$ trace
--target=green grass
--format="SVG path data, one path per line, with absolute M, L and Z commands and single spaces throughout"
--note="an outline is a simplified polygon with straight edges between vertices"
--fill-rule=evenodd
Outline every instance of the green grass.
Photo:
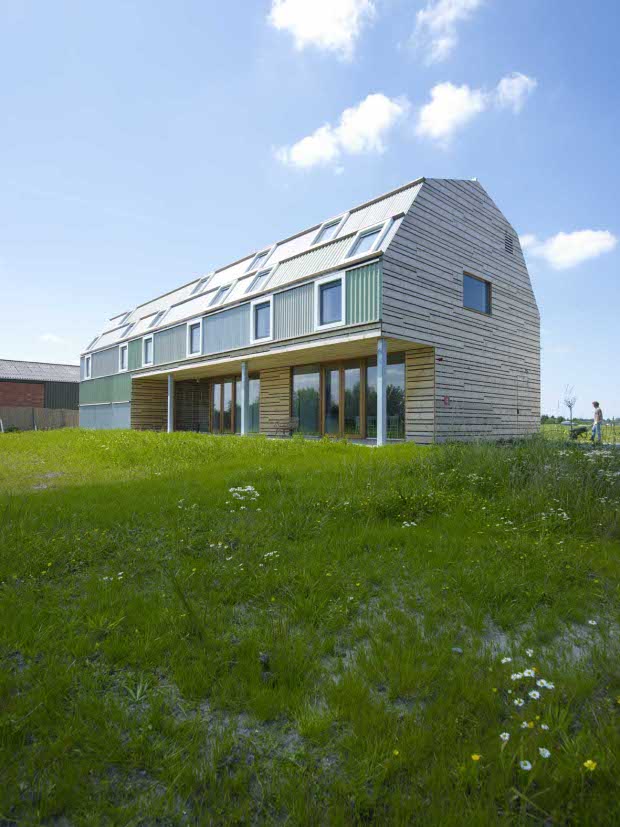
M 554 824 L 602 825 L 619 823 L 618 774 L 620 693 L 619 644 L 620 450 L 586 450 L 539 439 L 520 445 L 393 446 L 378 451 L 354 445 L 177 434 L 62 431 L 0 435 L 0 823 L 25 825 L 328 824 Z M 234 497 L 229 489 L 248 486 L 258 491 Z M 540 677 L 554 683 L 554 690 L 534 687 Z M 509 676 L 536 667 L 536 678 Z
M 569 427 L 557 424 L 543 424 L 541 427 L 541 432 L 546 439 L 557 441 L 567 441 L 569 434 Z M 606 444 L 611 444 L 615 445 L 620 443 L 620 425 L 613 424 L 602 426 L 602 441 Z M 592 421 L 588 422 L 574 422 L 574 428 L 586 427 L 587 431 L 576 439 L 580 443 L 589 443 L 591 433 Z

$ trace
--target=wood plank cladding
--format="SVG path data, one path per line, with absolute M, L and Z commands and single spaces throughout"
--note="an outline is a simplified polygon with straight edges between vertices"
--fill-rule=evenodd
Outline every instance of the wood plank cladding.
M 165 431 L 167 427 L 167 376 L 133 380 L 132 386 L 131 409 L 131 429 Z
M 430 347 L 420 347 L 415 349 L 406 351 L 405 355 L 406 373 L 406 406 L 405 423 L 406 439 L 421 444 L 430 444 L 435 440 L 435 356 L 434 349 Z
M 280 367 L 260 371 L 260 433 L 272 436 L 278 435 L 278 426 L 291 415 L 291 371 L 289 367 Z
M 510 438 L 534 433 L 539 429 L 540 405 L 540 319 L 527 268 L 519 244 L 514 242 L 512 254 L 505 247 L 505 232 L 516 233 L 478 182 L 430 179 L 425 182 L 383 258 L 382 334 L 406 339 L 435 348 L 435 431 L 436 441 Z M 491 282 L 492 312 L 488 315 L 463 307 L 463 273 Z

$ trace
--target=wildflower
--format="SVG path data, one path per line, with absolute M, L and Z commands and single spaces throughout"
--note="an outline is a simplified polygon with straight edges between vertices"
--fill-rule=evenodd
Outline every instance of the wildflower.
M 502 657 L 501 663 L 504 664 L 512 662 L 512 658 L 510 657 L 504 657 L 503 659 Z
M 532 768 L 532 764 L 527 760 L 523 760 L 521 761 L 520 762 L 520 766 L 522 770 L 526 771 L 530 771 Z
M 542 688 L 546 688 L 547 684 L 547 682 L 546 680 L 541 678 L 542 679 L 537 680 L 536 685 Z
M 540 728 L 545 731 L 547 731 L 549 730 L 549 726 L 548 725 L 543 723 L 543 724 L 540 725 Z
M 554 689 L 555 687 L 555 685 L 551 682 L 547 682 L 546 684 L 546 688 L 550 690 Z
M 525 669 L 523 673 L 524 677 L 535 677 L 535 671 L 532 669 Z
M 592 626 L 596 626 L 598 621 L 591 619 L 589 621 L 588 619 L 588 624 Z
M 597 765 L 597 763 L 591 759 L 589 759 L 584 762 L 583 766 L 589 771 L 593 772 L 595 769 Z
M 504 742 L 508 742 L 510 738 L 510 734 L 507 732 L 502 732 L 499 737 Z
M 515 706 L 520 707 L 522 707 L 523 706 L 525 702 L 524 700 L 520 698 L 516 698 L 513 702 Z
M 528 727 L 528 722 L 524 721 L 523 721 L 520 726 L 521 729 L 527 729 Z
M 511 674 L 511 680 L 515 681 L 520 680 L 523 678 L 523 673 L 520 673 L 519 672 Z
M 545 759 L 549 758 L 551 753 L 550 752 L 547 748 L 541 747 L 539 749 L 539 753 L 541 757 Z
M 534 650 L 530 648 L 526 649 L 526 654 L 528 657 L 532 657 L 534 654 Z
M 471 755 L 471 759 L 475 762 L 478 762 L 481 758 L 482 756 L 479 754 L 475 753 Z
M 539 699 L 540 698 L 540 694 L 537 690 L 533 690 L 528 693 L 529 697 L 535 700 Z
M 397 757 L 398 755 L 399 757 L 399 751 L 398 749 L 394 749 L 393 751 L 393 755 Z

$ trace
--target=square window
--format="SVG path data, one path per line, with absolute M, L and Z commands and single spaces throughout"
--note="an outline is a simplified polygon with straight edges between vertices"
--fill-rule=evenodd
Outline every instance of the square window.
M 379 227 L 359 235 L 349 253 L 349 257 L 363 254 L 372 250 L 383 228 Z
M 319 286 L 319 321 L 320 325 L 334 324 L 342 321 L 342 280 L 338 279 Z
M 128 345 L 121 345 L 119 352 L 119 371 L 126 371 L 128 368 Z
M 271 302 L 264 302 L 254 306 L 254 338 L 256 340 L 269 338 L 271 335 Z
M 325 224 L 321 228 L 313 243 L 316 244 L 332 240 L 336 235 L 341 222 L 339 218 L 338 220 Z
M 201 349 L 201 322 L 190 324 L 189 329 L 189 354 L 195 354 L 200 353 Z
M 487 314 L 491 314 L 491 284 L 484 280 L 465 274 L 463 276 L 463 307 L 471 309 Z
M 145 365 L 149 365 L 153 363 L 153 338 L 149 337 L 144 339 L 144 358 L 143 360 Z

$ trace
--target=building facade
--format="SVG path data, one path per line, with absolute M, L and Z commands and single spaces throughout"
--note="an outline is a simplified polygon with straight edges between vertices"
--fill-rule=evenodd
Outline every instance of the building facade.
M 77 365 L 57 364 L 0 359 L 0 419 L 3 429 L 14 428 L 25 430 L 56 427 L 77 426 L 78 421 L 80 369 Z
M 261 433 L 272 436 L 294 433 L 371 440 L 412 440 L 422 444 L 453 439 L 495 439 L 525 436 L 538 430 L 540 414 L 540 317 L 517 233 L 478 181 L 422 178 L 224 267 L 112 319 L 81 356 L 80 422 L 83 427 L 200 431 L 214 433 Z

